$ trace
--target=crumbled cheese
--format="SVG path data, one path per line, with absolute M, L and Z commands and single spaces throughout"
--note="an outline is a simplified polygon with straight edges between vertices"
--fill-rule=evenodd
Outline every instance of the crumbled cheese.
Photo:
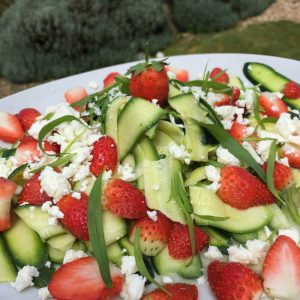
M 8 166 L 7 161 L 5 158 L 0 158 L 0 177 L 2 177 L 7 178 L 11 172 L 11 168 Z
M 123 165 L 119 165 L 118 169 L 118 173 L 120 176 L 120 178 L 126 181 L 132 181 L 136 179 L 136 176 L 134 172 L 133 173 L 133 168 L 128 164 L 127 163 Z
M 112 170 L 106 170 L 103 172 L 102 179 L 104 181 L 105 181 L 109 180 L 112 176 Z
M 121 259 L 121 273 L 124 275 L 128 276 L 133 274 L 137 272 L 138 269 L 137 268 L 135 258 L 134 256 L 123 256 Z
M 147 213 L 148 217 L 154 221 L 155 223 L 158 219 L 157 214 L 157 211 L 147 211 Z
M 176 79 L 176 74 L 174 72 L 168 71 L 167 74 L 168 78 L 171 79 Z
M 256 152 L 260 155 L 263 160 L 263 161 L 267 161 L 269 154 L 270 149 L 272 141 L 270 140 L 262 140 L 264 141 L 259 141 L 256 146 Z
M 16 281 L 10 284 L 19 292 L 29 287 L 34 285 L 33 281 L 33 277 L 38 277 L 39 275 L 39 273 L 36 267 L 27 265 L 20 269 L 17 275 L 16 280 Z
M 204 256 L 209 259 L 212 260 L 222 260 L 224 257 L 222 253 L 220 251 L 216 246 L 209 246 L 208 250 L 204 253 Z
M 261 158 L 257 153 L 253 147 L 249 142 L 244 141 L 242 144 L 243 146 L 255 160 L 257 163 L 262 164 L 263 164 L 264 161 Z
M 219 162 L 226 165 L 231 165 L 238 166 L 240 163 L 240 161 L 226 149 L 221 146 L 220 146 L 216 149 L 217 161 Z
M 161 278 L 163 283 L 166 284 L 175 282 L 173 280 L 173 279 L 167 276 L 162 276 L 162 278 Z
M 73 180 L 76 181 L 80 181 L 84 179 L 90 175 L 90 163 L 88 163 L 84 165 L 80 165 L 78 169 L 77 168 L 77 173 L 74 175 Z
M 197 87 L 193 86 L 195 87 L 191 87 L 191 90 L 193 94 L 196 99 L 197 100 L 199 101 L 200 99 L 204 99 L 206 98 L 206 94 L 205 93 L 202 89 L 201 87 Z
M 269 246 L 268 242 L 262 240 L 256 239 L 254 240 L 248 240 L 246 243 L 246 248 L 259 260 L 263 259 L 265 256 L 268 250 Z
M 282 113 L 277 121 L 275 125 L 275 131 L 283 137 L 285 141 L 300 145 L 300 120 L 296 117 L 292 118 L 292 116 L 288 113 Z
M 281 99 L 282 97 L 283 99 L 284 94 L 280 92 L 273 92 L 273 95 Z
M 242 108 L 230 105 L 225 105 L 223 106 L 215 107 L 215 110 L 218 115 L 222 118 L 222 124 L 224 125 L 225 129 L 231 129 L 232 124 L 233 120 L 243 125 L 247 125 L 249 124 L 249 120 L 248 119 L 244 119 L 244 108 Z
M 121 92 L 119 87 L 114 87 L 116 88 L 112 88 L 108 93 L 109 102 L 111 102 L 115 99 L 121 97 L 127 97 L 127 95 L 122 93 L 123 92 Z
M 126 276 L 124 285 L 120 294 L 121 298 L 124 300 L 140 300 L 143 294 L 146 281 L 146 278 L 137 274 L 131 274 L 133 275 Z
M 208 92 L 207 96 L 206 97 L 206 101 L 212 106 L 217 102 L 221 100 L 223 97 L 224 99 L 224 94 L 217 94 L 212 92 Z
M 65 264 L 73 261 L 80 258 L 86 257 L 88 256 L 85 252 L 81 250 L 76 250 L 70 249 L 66 251 L 63 261 L 63 264 Z
M 158 105 L 159 100 L 157 99 L 152 99 L 151 102 L 152 103 L 156 105 Z
M 51 266 L 51 262 L 49 261 L 48 260 L 45 264 L 46 267 L 50 268 Z
M 78 200 L 82 199 L 81 198 L 81 194 L 78 192 L 73 192 L 72 195 L 72 197 Z
M 294 240 L 296 244 L 298 244 L 300 240 L 300 237 L 299 232 L 296 228 L 292 227 L 291 228 L 285 229 L 279 229 L 279 233 L 278 231 L 279 236 L 282 235 L 288 236 L 289 237 Z
M 39 299 L 44 300 L 46 300 L 52 298 L 52 297 L 48 289 L 48 287 L 46 287 L 38 289 L 38 295 Z
M 93 89 L 95 89 L 99 88 L 99 85 L 94 81 L 90 81 L 89 83 L 89 87 Z
M 217 168 L 213 166 L 209 165 L 210 166 L 205 166 L 205 168 L 204 168 L 207 179 L 212 182 L 210 185 L 206 186 L 206 188 L 215 191 L 217 191 L 220 185 L 220 181 L 221 177 L 220 174 L 220 170 Z
M 247 249 L 242 246 L 243 245 L 238 246 L 236 245 L 232 245 L 234 246 L 230 246 L 227 250 L 229 255 L 229 261 L 232 262 L 237 262 L 245 264 L 256 264 L 258 263 L 258 259 Z
M 15 193 L 17 196 L 21 194 L 23 188 L 21 187 L 23 186 L 18 185 L 16 189 Z
M 285 158 L 281 158 L 279 159 L 279 163 L 280 163 L 288 167 L 289 167 L 289 162 L 287 157 L 283 157 Z
M 176 159 L 183 161 L 187 164 L 190 164 L 190 155 L 186 150 L 185 146 L 183 145 L 178 146 L 175 142 L 171 142 L 168 146 L 168 151 L 170 155 Z
M 48 223 L 51 227 L 52 226 L 57 224 L 57 219 L 65 217 L 64 216 L 64 214 L 60 211 L 58 206 L 54 205 L 53 204 L 51 201 L 47 201 L 41 205 L 41 210 L 46 212 L 49 214 Z
M 154 184 L 153 183 L 152 188 L 154 191 L 158 191 L 160 189 L 160 185 L 156 184 Z
M 202 276 L 197 279 L 197 284 L 200 285 L 204 285 L 206 282 L 206 280 L 204 276 Z

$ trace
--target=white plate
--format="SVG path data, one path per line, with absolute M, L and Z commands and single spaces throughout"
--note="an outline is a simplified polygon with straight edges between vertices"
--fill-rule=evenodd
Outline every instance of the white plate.
M 28 107 L 33 107 L 44 113 L 47 106 L 53 105 L 64 101 L 64 93 L 67 89 L 78 86 L 85 86 L 90 93 L 95 91 L 89 87 L 89 82 L 94 81 L 102 88 L 102 82 L 106 75 L 111 72 L 116 71 L 123 73 L 134 63 L 128 63 L 88 72 L 47 83 L 10 96 L 0 100 L 0 111 L 6 111 L 12 113 L 17 113 L 20 109 Z M 228 70 L 228 73 L 240 76 L 243 81 L 248 82 L 242 73 L 243 66 L 245 62 L 261 62 L 269 65 L 288 77 L 293 80 L 300 82 L 300 61 L 268 56 L 245 54 L 203 54 L 199 55 L 187 55 L 170 57 L 168 61 L 175 67 L 188 69 L 190 74 L 190 78 L 195 78 L 199 73 L 203 72 L 207 63 L 210 69 L 217 66 Z M 8 284 L 2 284 L 0 287 L 0 299 L 21 300 L 31 300 L 38 299 L 36 290 L 31 289 L 18 293 Z M 200 287 L 200 299 L 213 300 L 208 287 L 205 285 Z

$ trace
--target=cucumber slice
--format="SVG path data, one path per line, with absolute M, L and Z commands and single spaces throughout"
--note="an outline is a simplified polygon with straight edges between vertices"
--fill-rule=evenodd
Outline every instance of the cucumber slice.
M 0 236 L 0 283 L 11 282 L 15 281 L 16 275 L 17 275 L 17 271 L 15 266 L 6 248 L 5 244 L 1 235 Z
M 110 261 L 119 267 L 121 266 L 122 249 L 118 243 L 119 242 L 115 242 L 113 243 L 107 247 L 107 252 L 109 261 Z
M 150 128 L 156 123 L 157 123 L 160 118 L 164 116 L 167 112 L 159 107 L 143 99 L 139 98 L 133 98 L 127 103 L 121 112 L 119 117 L 117 126 L 118 128 L 118 136 L 119 158 L 121 160 L 127 155 L 134 146 L 140 137 Z
M 282 100 L 290 106 L 295 108 L 299 110 L 300 110 L 300 98 L 296 99 L 294 99 L 284 98 L 286 97 L 282 98 Z
M 258 238 L 258 232 L 251 232 L 247 233 L 233 233 L 232 235 L 233 239 L 234 239 L 239 242 L 243 244 L 244 244 L 249 240 L 259 239 Z
M 8 230 L 3 233 L 3 237 L 9 251 L 13 259 L 18 266 L 22 266 L 29 265 L 37 267 L 42 267 L 46 262 L 48 257 L 45 244 L 42 241 L 36 232 L 31 229 L 20 219 L 15 219 L 12 227 Z
M 274 205 L 274 216 L 271 221 L 270 225 L 272 229 L 276 230 L 283 229 L 291 227 L 291 225 L 290 223 L 280 208 L 276 205 L 275 207 Z
M 231 75 L 229 78 L 229 84 L 230 86 L 239 88 L 241 90 L 245 90 L 244 84 L 243 83 L 241 79 L 239 78 L 241 77 Z
M 157 129 L 157 125 L 159 124 L 156 124 L 153 126 L 145 132 L 145 135 L 149 137 L 151 139 L 154 137 Z
M 72 249 L 77 250 L 81 250 L 85 252 L 86 250 L 87 252 L 87 248 L 84 242 L 85 241 L 76 240 L 72 246 Z
M 123 165 L 127 164 L 133 169 L 135 169 L 135 160 L 134 155 L 130 153 L 131 154 L 129 154 L 123 159 L 122 164 Z
M 66 251 L 64 251 L 57 249 L 53 248 L 50 246 L 48 246 L 48 253 L 50 261 L 54 263 L 62 264 L 65 254 Z
M 126 249 L 125 255 L 134 256 L 134 247 L 130 242 L 128 238 L 128 236 L 126 236 L 124 237 L 118 241 L 120 246 L 122 249 Z
M 74 243 L 76 239 L 72 234 L 68 233 L 53 237 L 47 240 L 47 243 L 53 248 L 61 250 L 61 251 L 65 251 L 71 248 Z
M 169 136 L 174 142 L 178 144 L 182 144 L 184 141 L 184 134 L 183 130 L 178 127 L 178 126 L 167 121 L 162 120 L 158 122 L 158 127 L 157 129 L 161 132 Z
M 169 91 L 168 98 L 169 98 L 182 94 L 182 93 L 179 89 L 175 87 L 171 84 L 169 84 Z
M 215 246 L 218 247 L 229 247 L 230 243 L 230 238 L 229 238 L 223 234 L 218 230 L 210 227 L 201 227 L 202 230 L 206 232 L 209 236 L 210 237 L 209 241 L 209 245 Z
M 190 196 L 191 202 L 195 216 L 196 223 L 200 225 L 208 225 L 229 231 L 235 233 L 245 233 L 257 231 L 267 224 L 270 223 L 274 215 L 274 209 L 275 205 L 263 205 L 243 210 L 236 209 L 221 201 L 214 192 L 203 187 L 191 186 L 190 189 Z M 225 217 L 229 218 L 225 220 L 217 220 L 213 218 L 202 218 L 199 216 Z
M 33 230 L 38 233 L 42 240 L 45 241 L 52 237 L 63 234 L 68 232 L 59 224 L 53 225 L 49 225 L 48 222 L 49 215 L 47 212 L 43 212 L 40 207 L 34 206 L 34 210 L 30 209 L 31 205 L 23 205 L 16 208 L 15 207 L 15 212 L 26 224 L 28 226 Z
M 165 133 L 161 131 L 157 130 L 156 133 L 155 137 L 153 138 L 153 142 L 157 150 L 159 155 L 164 155 L 168 156 L 169 155 L 168 146 L 170 143 L 174 142 L 172 138 L 170 137 Z
M 206 179 L 205 167 L 199 167 L 191 172 L 185 182 L 185 187 L 195 185 L 199 182 L 205 179 Z

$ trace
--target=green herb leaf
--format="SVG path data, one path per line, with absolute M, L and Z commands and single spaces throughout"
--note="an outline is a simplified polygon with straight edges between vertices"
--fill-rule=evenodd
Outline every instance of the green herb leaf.
M 229 219 L 229 217 L 221 217 L 217 216 L 203 215 L 194 214 L 194 215 L 203 219 L 214 221 L 224 221 Z
M 208 90 L 210 89 L 215 93 L 219 93 L 231 95 L 232 93 L 232 87 L 228 86 L 225 84 L 220 83 L 208 80 L 209 76 L 209 74 L 208 72 L 203 80 L 195 80 L 187 82 L 183 85 L 188 86 L 199 86 L 203 88 L 207 95 Z
M 104 233 L 103 228 L 103 224 L 101 203 L 102 185 L 102 172 L 95 182 L 91 191 L 88 202 L 88 231 L 94 255 L 98 263 L 99 269 L 104 283 L 108 288 L 112 288 L 112 279 L 111 277 L 107 249 L 105 243 Z
M 211 117 L 212 122 L 219 125 L 219 126 L 223 128 L 224 127 L 219 118 L 219 117 L 215 111 L 210 105 L 210 104 L 205 101 L 204 99 L 200 98 L 199 102 L 203 105 L 208 112 L 210 117 Z
M 254 99 L 254 116 L 259 126 L 260 126 L 264 129 L 265 129 L 264 122 L 263 124 L 262 120 L 260 116 L 259 106 L 257 93 L 253 93 L 255 94 Z
M 293 199 L 293 196 L 295 192 L 295 186 L 293 186 L 287 190 L 285 194 L 286 194 L 285 201 L 286 199 L 286 204 L 289 212 L 293 220 L 296 224 L 300 225 L 300 216 L 298 212 L 298 209 Z
M 0 148 L 0 157 L 3 158 L 8 158 L 14 155 L 15 155 L 16 152 L 16 148 Z
M 211 165 L 215 167 L 220 168 L 224 167 L 225 165 L 217 161 L 212 160 L 208 160 L 206 165 Z
M 278 118 L 274 117 L 268 117 L 261 119 L 261 122 L 264 123 L 276 123 L 278 120 Z
M 17 168 L 12 171 L 8 177 L 8 179 L 13 180 L 11 181 L 15 181 L 15 177 L 21 174 L 25 169 L 28 165 L 27 163 L 22 165 L 21 165 L 17 167 Z
M 115 77 L 116 82 L 120 85 L 120 91 L 125 94 L 128 95 L 130 95 L 130 91 L 129 86 L 130 79 L 128 77 L 121 75 L 119 75 Z

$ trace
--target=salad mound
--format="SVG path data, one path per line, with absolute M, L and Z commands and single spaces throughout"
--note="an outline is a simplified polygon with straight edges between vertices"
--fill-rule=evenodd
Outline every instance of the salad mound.
M 0 282 L 10 282 L 18 292 L 35 285 L 41 299 L 114 299 L 118 297 L 127 300 L 185 299 L 197 300 L 204 284 L 209 284 L 215 299 L 300 299 L 300 191 L 300 86 L 265 64 L 253 62 L 245 63 L 244 74 L 253 85 L 243 83 L 241 79 L 218 67 L 206 71 L 197 79 L 188 81 L 188 71 L 169 66 L 166 61 L 149 61 L 147 57 L 145 61 L 130 68 L 124 76 L 114 71 L 105 78 L 103 89 L 89 95 L 84 88 L 78 87 L 65 92 L 65 102 L 49 107 L 43 115 L 34 108 L 25 108 L 15 115 L 0 111 L 0 139 L 8 145 L 0 149 Z

